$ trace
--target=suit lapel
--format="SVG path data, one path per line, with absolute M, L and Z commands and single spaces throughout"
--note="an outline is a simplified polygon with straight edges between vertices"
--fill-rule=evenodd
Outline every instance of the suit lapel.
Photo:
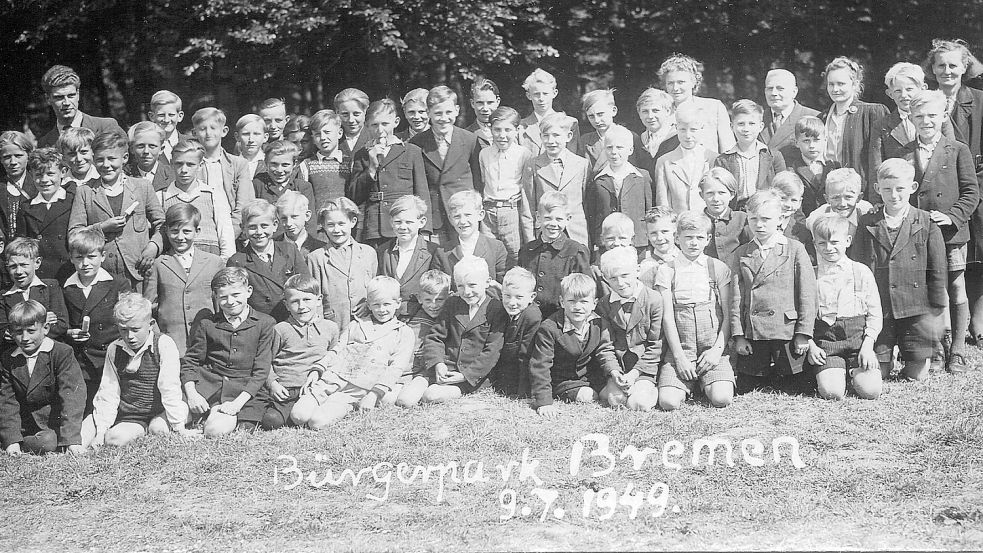
M 775 244 L 767 258 L 763 260 L 759 271 L 755 276 L 755 281 L 760 282 L 778 270 L 789 258 L 789 246 L 787 242 L 786 244 Z
M 910 241 L 913 234 L 921 228 L 921 224 L 913 218 L 911 211 L 908 214 L 904 219 L 900 228 L 897 239 L 891 249 L 891 257 L 893 258 L 907 246 Z
M 83 315 L 90 313 L 92 309 L 108 295 L 113 287 L 114 283 L 109 281 L 105 281 L 94 284 L 87 298 L 85 298 L 85 302 L 83 308 Z
M 741 265 L 748 268 L 753 278 L 761 271 L 763 261 L 760 256 L 759 249 L 756 243 L 752 241 L 745 254 L 741 256 L 740 261 Z
M 423 151 L 424 156 L 426 160 L 439 169 L 443 168 L 443 162 L 440 157 L 437 146 L 435 135 L 432 129 L 423 132 L 420 141 L 420 145 Z
M 14 366 L 10 368 L 11 376 L 16 380 L 21 383 L 22 387 L 29 392 L 41 381 L 38 380 L 34 380 L 38 372 L 36 369 L 32 375 L 28 375 L 25 358 L 21 356 L 11 356 Z
M 174 256 L 169 255 L 163 257 L 161 261 L 162 266 L 166 268 L 176 275 L 181 281 L 186 283 L 190 279 L 190 275 L 186 273 L 183 267 L 180 263 Z M 198 255 L 195 255 L 192 264 L 192 271 L 195 271 L 196 264 L 200 272 L 201 262 Z
M 946 141 L 944 136 L 938 144 L 928 162 L 924 176 L 920 182 L 922 188 L 927 183 L 933 182 L 941 167 L 946 165 L 951 154 L 952 145 Z
M 446 167 L 457 161 L 460 157 L 465 157 L 470 154 L 465 147 L 464 142 L 464 137 L 461 129 L 454 127 L 451 134 L 451 141 L 446 155 L 443 161 L 442 167 Z
M 380 169 L 384 168 L 402 156 L 406 149 L 404 145 L 400 144 L 395 144 L 391 146 L 389 151 L 380 164 Z
M 544 181 L 555 189 L 561 189 L 561 185 L 560 180 L 557 175 L 552 161 L 547 157 L 545 161 L 537 161 L 536 174 Z
M 93 204 L 104 212 L 111 218 L 116 216 L 113 211 L 108 199 L 101 185 L 99 185 L 97 180 L 97 185 L 92 187 L 94 190 Z M 126 205 L 122 207 L 125 209 Z M 90 186 L 88 183 L 86 186 Z
M 399 280 L 401 285 L 417 279 L 420 270 L 430 265 L 432 258 L 432 254 L 425 245 L 422 238 L 418 237 L 415 249 L 412 257 L 402 276 Z
M 668 161 L 670 168 L 671 174 L 681 181 L 687 183 L 689 182 L 689 177 L 682 162 L 682 158 L 679 158 Z

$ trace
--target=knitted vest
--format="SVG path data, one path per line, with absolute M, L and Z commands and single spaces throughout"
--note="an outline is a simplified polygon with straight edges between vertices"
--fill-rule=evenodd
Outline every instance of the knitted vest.
M 318 206 L 311 206 L 312 212 L 316 213 L 325 201 L 335 199 L 346 195 L 346 189 L 350 174 L 350 166 L 335 160 L 320 161 L 315 158 L 309 158 L 303 162 L 308 167 L 308 179 L 314 190 L 315 200 Z
M 211 192 L 202 191 L 197 198 L 191 202 L 187 202 L 176 196 L 162 199 L 162 208 L 165 213 L 169 207 L 178 204 L 190 204 L 197 208 L 201 215 L 200 231 L 194 242 L 198 245 L 204 245 L 213 247 L 217 250 L 219 245 L 213 197 Z
M 159 358 L 159 333 L 153 333 L 152 355 L 147 352 L 142 356 L 140 365 L 136 372 L 130 374 L 124 370 L 130 361 L 131 357 L 123 348 L 117 348 L 113 360 L 116 367 L 120 386 L 120 398 L 118 410 L 118 417 L 125 415 L 150 416 L 163 411 L 162 402 L 157 384 L 160 367 Z

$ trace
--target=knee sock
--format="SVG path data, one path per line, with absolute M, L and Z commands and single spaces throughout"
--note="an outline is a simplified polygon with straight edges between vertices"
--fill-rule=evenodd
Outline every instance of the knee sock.
M 951 341 L 952 339 L 951 352 L 954 353 L 963 354 L 965 347 L 966 335 L 969 324 L 969 303 L 965 302 L 950 306 L 951 328 Z

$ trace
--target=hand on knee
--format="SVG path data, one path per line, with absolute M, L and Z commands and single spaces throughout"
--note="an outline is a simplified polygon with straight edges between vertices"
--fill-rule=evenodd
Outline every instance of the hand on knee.
M 576 403 L 598 403 L 598 393 L 588 386 L 585 386 L 580 388 L 577 392 L 575 399 Z

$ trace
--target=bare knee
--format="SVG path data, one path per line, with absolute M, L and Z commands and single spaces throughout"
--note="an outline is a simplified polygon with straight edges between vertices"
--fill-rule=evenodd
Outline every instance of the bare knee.
M 844 399 L 846 392 L 846 386 L 845 382 L 846 376 L 846 369 L 828 368 L 816 374 L 818 394 L 825 399 L 838 401 Z
M 667 411 L 673 411 L 680 408 L 686 397 L 686 392 L 680 389 L 671 387 L 662 387 L 659 391 L 658 403 L 661 410 Z
M 161 416 L 157 416 L 152 419 L 148 425 L 147 432 L 152 435 L 165 435 L 171 432 L 170 424 Z
M 206 438 L 213 438 L 229 434 L 235 430 L 237 421 L 237 417 L 219 412 L 213 408 L 205 422 L 203 433 Z
M 641 411 L 649 411 L 658 404 L 659 396 L 658 390 L 652 382 L 645 381 L 635 383 L 628 395 L 627 402 L 628 408 Z
M 882 382 L 881 375 L 876 371 L 865 371 L 856 373 L 852 380 L 854 390 L 858 397 L 870 400 L 877 399 L 882 391 Z
M 729 382 L 714 382 L 707 387 L 704 392 L 710 404 L 715 408 L 723 408 L 728 406 L 732 403 L 734 394 L 734 386 Z
M 598 393 L 594 390 L 588 386 L 584 386 L 578 390 L 575 398 L 575 402 L 580 403 L 597 403 L 599 399 Z

